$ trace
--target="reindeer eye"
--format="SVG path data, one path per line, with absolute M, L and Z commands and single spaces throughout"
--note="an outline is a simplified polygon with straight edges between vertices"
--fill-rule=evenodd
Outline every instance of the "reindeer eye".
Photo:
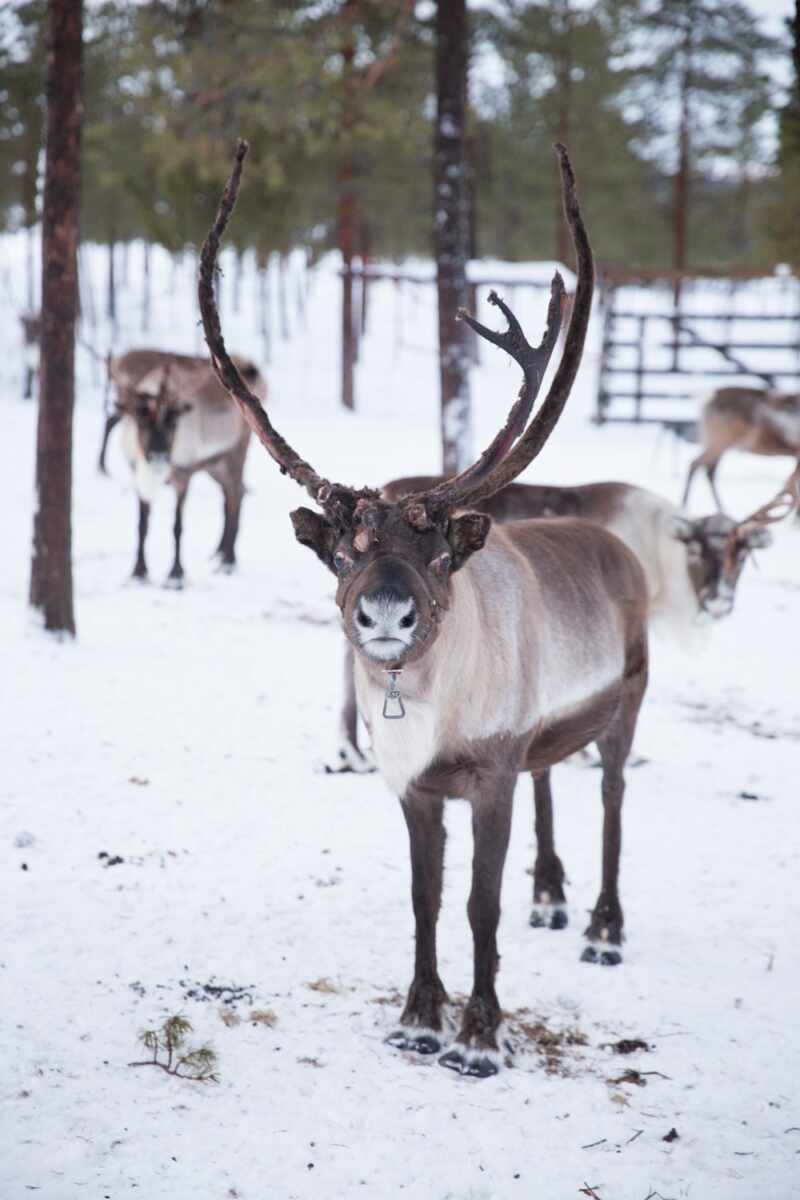
M 353 560 L 341 551 L 337 551 L 334 555 L 333 562 L 338 573 L 345 573 L 353 566 Z
M 429 565 L 432 570 L 439 574 L 445 575 L 450 569 L 452 560 L 451 556 L 448 552 L 444 552 L 434 558 Z

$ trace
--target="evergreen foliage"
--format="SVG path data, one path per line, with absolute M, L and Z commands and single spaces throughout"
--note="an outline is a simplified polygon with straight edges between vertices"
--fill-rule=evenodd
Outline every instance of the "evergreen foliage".
M 179 1013 L 166 1019 L 159 1030 L 149 1029 L 141 1032 L 139 1039 L 151 1056 L 146 1060 L 128 1063 L 131 1067 L 155 1066 L 174 1076 L 200 1082 L 219 1082 L 215 1071 L 217 1060 L 215 1051 L 208 1045 L 192 1048 L 186 1048 L 186 1036 L 193 1031 L 191 1023 Z
M 260 255 L 304 244 L 313 252 L 336 245 L 342 164 L 350 156 L 358 222 L 355 253 L 394 257 L 431 252 L 434 87 L 433 5 L 393 0 L 241 0 L 105 0 L 86 9 L 83 238 L 110 243 L 142 237 L 176 251 L 199 246 L 214 210 L 237 135 L 251 143 L 251 181 L 239 212 L 233 242 Z M 688 264 L 742 266 L 774 256 L 798 263 L 797 187 L 800 182 L 800 107 L 796 18 L 782 46 L 764 35 L 746 5 L 735 0 L 604 0 L 578 6 L 573 0 L 500 0 L 469 9 L 472 32 L 470 159 L 473 253 L 511 258 L 568 257 L 550 145 L 558 137 L 569 145 L 599 261 L 669 267 L 673 258 L 678 131 L 683 94 L 688 90 L 690 159 L 687 244 Z M 36 221 L 42 139 L 45 0 L 17 0 L 0 21 L 0 228 L 18 228 Z M 794 90 L 780 111 L 780 151 L 775 165 L 765 161 L 764 119 L 777 105 L 767 73 L 770 58 L 795 46 Z M 391 64 L 374 87 L 371 72 L 389 55 Z M 352 66 L 345 65 L 344 42 L 352 35 Z

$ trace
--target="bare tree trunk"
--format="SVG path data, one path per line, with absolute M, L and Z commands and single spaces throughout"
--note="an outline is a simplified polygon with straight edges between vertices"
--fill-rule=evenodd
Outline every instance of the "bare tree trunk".
M 674 242 L 673 267 L 676 274 L 673 291 L 675 308 L 679 307 L 681 292 L 681 275 L 687 270 L 688 254 L 688 223 L 690 172 L 690 106 L 692 83 L 692 14 L 690 10 L 687 14 L 687 22 L 684 44 L 684 60 L 681 80 L 680 111 L 678 141 L 678 162 L 674 185 Z
M 234 273 L 232 296 L 232 307 L 235 314 L 240 313 L 241 295 L 241 290 L 243 274 L 244 260 L 244 252 L 236 248 L 235 254 Z
M 278 303 L 281 339 L 288 340 L 290 336 L 290 331 L 288 311 L 287 280 L 287 265 L 288 255 L 282 250 L 278 257 Z
M 258 290 L 258 309 L 259 329 L 262 339 L 262 355 L 265 363 L 269 363 L 271 359 L 271 323 L 270 300 L 270 284 L 268 272 L 269 264 L 269 256 L 257 249 L 256 255 Z
M 143 244 L 143 271 L 141 317 L 141 327 L 143 331 L 148 331 L 150 324 L 151 292 L 150 259 L 150 244 L 146 240 Z
M 108 266 L 107 283 L 107 316 L 111 323 L 112 327 L 116 326 L 117 309 L 116 300 L 116 290 L 115 255 L 116 246 L 114 233 L 112 230 L 110 237 L 108 248 L 108 258 L 107 262 Z
M 352 267 L 355 236 L 356 212 L 354 184 L 353 136 L 355 97 L 354 63 L 355 49 L 354 22 L 358 0 L 344 0 L 342 11 L 345 25 L 345 38 L 342 50 L 343 65 L 342 69 L 343 87 L 341 130 L 341 153 L 339 171 L 338 238 L 342 262 L 342 300 L 341 323 L 342 343 L 341 366 L 341 394 L 343 407 L 353 410 L 355 405 L 354 386 L 355 353 L 354 349 Z
M 82 0 L 50 0 L 47 81 L 47 140 L 42 232 L 42 362 L 36 469 L 37 508 L 34 518 L 30 603 L 43 611 L 46 629 L 75 633 L 71 559 L 71 475 L 75 332 L 77 297 L 77 259 L 80 177 L 82 37 Z
M 558 16 L 560 37 L 558 42 L 559 52 L 557 69 L 558 81 L 558 141 L 569 147 L 570 142 L 572 97 L 572 15 L 568 0 L 560 0 Z M 565 265 L 570 265 L 572 259 L 570 238 L 567 229 L 561 193 L 560 170 L 556 163 L 555 212 L 555 259 Z
M 295 292 L 296 310 L 298 322 L 301 328 L 305 328 L 305 314 L 306 294 L 308 283 L 308 269 L 306 260 L 304 258 L 299 261 L 299 270 L 295 270 Z
M 35 229 L 32 224 L 27 230 L 26 249 L 26 277 L 27 281 L 26 294 L 26 312 L 31 315 L 35 312 L 35 290 L 34 267 L 34 251 Z
M 466 323 L 456 321 L 458 309 L 467 306 L 468 298 L 465 266 L 467 245 L 465 143 L 465 108 L 467 61 L 466 0 L 449 0 L 436 6 L 436 39 L 437 117 L 434 145 L 435 160 L 434 244 L 437 272 L 439 331 L 442 455 L 442 470 L 448 475 L 466 467 L 470 460 L 470 429 L 469 352 Z
M 361 225 L 361 282 L 360 305 L 359 334 L 361 340 L 367 333 L 369 309 L 369 291 L 370 283 L 368 274 L 372 259 L 371 252 L 371 239 L 368 221 L 362 220 Z

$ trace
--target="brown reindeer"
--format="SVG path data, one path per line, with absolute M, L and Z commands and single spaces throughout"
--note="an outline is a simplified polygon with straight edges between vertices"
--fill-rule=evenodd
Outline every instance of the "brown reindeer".
M 701 416 L 701 452 L 690 464 L 682 501 L 686 507 L 695 472 L 703 466 L 715 501 L 721 511 L 723 507 L 716 485 L 715 478 L 720 459 L 727 450 L 733 448 L 768 456 L 785 455 L 800 459 L 800 394 L 789 394 L 757 388 L 729 386 L 716 390 L 705 404 Z
M 117 410 L 122 422 L 123 447 L 135 477 L 139 501 L 138 547 L 133 577 L 144 580 L 148 575 L 144 552 L 153 497 L 159 482 L 169 481 L 177 492 L 174 525 L 174 561 L 167 580 L 168 586 L 183 587 L 184 572 L 180 556 L 184 505 L 190 480 L 196 471 L 205 471 L 220 485 L 224 496 L 224 528 L 217 552 L 222 570 L 232 570 L 235 564 L 235 548 L 243 491 L 243 473 L 251 429 L 218 380 L 208 360 L 153 351 L 133 351 L 118 360 L 112 360 L 111 369 L 118 388 Z M 259 371 L 249 360 L 237 359 L 238 369 L 262 400 L 267 391 Z
M 471 328 L 509 353 L 523 369 L 523 385 L 506 423 L 474 465 L 455 477 L 393 503 L 371 488 L 356 489 L 323 479 L 279 434 L 227 355 L 216 308 L 213 279 L 219 244 L 235 201 L 247 146 L 240 141 L 233 171 L 201 255 L 199 298 L 205 333 L 216 370 L 272 458 L 307 491 L 321 512 L 302 507 L 291 515 L 296 535 L 337 577 L 336 601 L 354 651 L 357 698 L 370 730 L 378 766 L 400 798 L 409 831 L 416 938 L 415 969 L 399 1027 L 388 1040 L 399 1048 L 428 1055 L 443 1050 L 443 1017 L 448 998 L 437 968 L 436 927 L 442 889 L 445 798 L 465 797 L 472 807 L 474 854 L 468 913 L 474 941 L 474 986 L 454 1042 L 439 1061 L 464 1074 L 487 1076 L 498 1071 L 501 1011 L 495 988 L 501 881 L 510 831 L 513 794 L 519 772 L 534 774 L 539 842 L 535 877 L 541 896 L 560 901 L 563 871 L 553 844 L 549 767 L 592 741 L 601 754 L 604 819 L 601 889 L 586 931 L 585 961 L 613 964 L 621 960 L 623 917 L 618 894 L 623 773 L 647 679 L 647 586 L 639 561 L 617 537 L 580 519 L 525 521 L 498 526 L 472 507 L 509 484 L 538 455 L 561 415 L 580 363 L 591 304 L 594 268 L 566 150 L 558 145 L 567 218 L 576 248 L 578 279 L 573 315 L 563 355 L 546 398 L 530 422 L 532 407 L 559 330 L 560 276 L 554 280 L 546 332 L 538 349 L 531 348 L 512 312 L 495 296 L 510 328 L 498 335 L 466 315 Z
M 143 348 L 131 350 L 119 356 L 108 355 L 105 360 L 107 373 L 107 389 L 113 386 L 117 394 L 117 400 L 108 412 L 106 417 L 98 460 L 98 470 L 103 474 L 107 474 L 106 461 L 107 448 L 111 434 L 123 418 L 124 412 L 120 405 L 121 393 L 134 391 L 138 381 L 156 366 L 163 366 L 169 363 L 178 363 L 188 366 L 208 363 L 208 358 L 179 354 L 173 352 Z
M 737 584 L 748 555 L 755 549 L 769 545 L 771 538 L 764 521 L 751 517 L 738 523 L 721 513 L 699 518 L 685 518 L 671 502 L 643 488 L 620 482 L 603 482 L 569 487 L 513 483 L 474 506 L 500 523 L 536 518 L 579 518 L 601 526 L 618 536 L 636 555 L 643 567 L 648 587 L 648 618 L 650 626 L 690 653 L 701 645 L 704 618 L 718 619 L 732 612 Z M 370 756 L 361 752 L 358 742 L 358 714 L 353 677 L 353 653 L 348 647 L 344 670 L 345 692 L 341 718 L 341 735 L 334 764 L 326 768 L 331 772 L 368 772 L 375 769 Z M 410 476 L 391 481 L 381 490 L 384 498 L 395 503 L 415 492 L 428 490 L 443 481 L 441 476 Z

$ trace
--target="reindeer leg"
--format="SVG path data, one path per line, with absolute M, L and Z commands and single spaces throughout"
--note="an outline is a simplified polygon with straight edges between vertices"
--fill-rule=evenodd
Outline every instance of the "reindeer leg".
M 241 507 L 244 490 L 240 481 L 237 485 L 229 483 L 224 487 L 224 500 L 225 508 L 224 529 L 218 552 L 220 556 L 220 566 L 223 571 L 231 572 L 235 566 L 235 545 L 238 532 Z
M 184 572 L 180 557 L 182 530 L 182 512 L 188 489 L 189 479 L 179 475 L 174 482 L 176 493 L 176 503 L 173 530 L 175 551 L 173 564 L 164 586 L 176 589 L 182 589 L 184 582 Z
M 501 775 L 491 781 L 497 785 L 472 801 L 474 848 L 471 891 L 468 903 L 468 914 L 474 942 L 474 979 L 472 993 L 464 1011 L 461 1028 L 453 1045 L 440 1059 L 440 1064 L 467 1075 L 486 1077 L 497 1073 L 501 1064 L 497 1035 L 502 1015 L 495 989 L 495 977 L 499 963 L 496 936 L 500 913 L 500 898 L 502 875 L 510 833 L 515 772 Z
M 719 511 L 723 513 L 724 509 L 723 504 L 715 483 L 716 474 L 719 464 L 719 459 L 706 463 L 706 472 L 712 495 Z
M 441 795 L 412 786 L 401 801 L 409 833 L 412 876 L 412 898 L 416 929 L 414 974 L 398 1029 L 387 1038 L 387 1043 L 404 1050 L 412 1050 L 425 1055 L 437 1053 L 442 1049 L 442 1006 L 449 1000 L 438 973 L 436 950 L 436 927 L 441 899 L 445 834 L 443 822 L 443 799 Z
M 247 445 L 246 441 L 243 447 L 238 448 L 220 461 L 211 465 L 207 469 L 212 478 L 218 483 L 223 493 L 224 503 L 224 519 L 223 530 L 219 544 L 215 553 L 219 559 L 219 570 L 229 574 L 236 565 L 235 545 L 238 534 L 241 507 L 245 489 L 242 480 L 242 475 Z
M 132 574 L 133 578 L 141 580 L 147 580 L 148 573 L 144 553 L 144 549 L 149 525 L 150 503 L 139 498 L 138 546 L 136 562 Z
M 358 713 L 354 677 L 354 654 L 351 644 L 346 641 L 343 675 L 344 698 L 340 720 L 341 724 L 341 737 L 334 763 L 324 765 L 327 774 L 352 772 L 357 773 L 368 773 L 376 771 L 374 761 L 369 751 L 361 752 L 358 742 Z
M 529 923 L 532 927 L 559 930 L 567 926 L 568 920 L 563 887 L 565 873 L 562 863 L 555 850 L 552 797 L 550 785 L 550 769 L 533 774 L 535 811 L 535 831 L 537 843 L 537 855 L 534 868 L 533 903 Z
M 680 507 L 685 508 L 687 505 L 691 488 L 695 474 L 701 465 L 705 465 L 705 450 L 690 463 Z
M 104 475 L 108 473 L 105 460 L 108 442 L 112 431 L 122 419 L 122 414 L 116 411 L 109 414 L 106 418 L 101 446 L 98 459 L 98 471 Z
M 617 966 L 622 960 L 621 948 L 624 918 L 618 895 L 618 880 L 622 830 L 621 821 L 622 802 L 625 788 L 624 766 L 632 744 L 639 709 L 647 681 L 646 655 L 642 665 L 624 680 L 620 705 L 609 727 L 597 741 L 602 763 L 602 795 L 604 811 L 601 891 L 584 934 L 588 941 L 580 961 Z

